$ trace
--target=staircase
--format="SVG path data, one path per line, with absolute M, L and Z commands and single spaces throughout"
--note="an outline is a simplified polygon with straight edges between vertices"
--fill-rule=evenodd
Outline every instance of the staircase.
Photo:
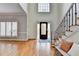
M 54 38 L 67 39 L 68 38 L 78 30 L 79 30 L 79 16 L 78 11 L 79 13 L 78 8 L 79 10 L 79 4 L 75 3 L 72 3 L 72 4 L 65 15 L 62 21 L 59 25 L 55 32 Z

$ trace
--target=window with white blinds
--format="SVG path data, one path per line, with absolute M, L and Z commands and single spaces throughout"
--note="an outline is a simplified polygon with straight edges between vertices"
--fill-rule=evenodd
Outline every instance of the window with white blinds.
M 50 12 L 50 4 L 48 3 L 38 3 L 38 12 Z

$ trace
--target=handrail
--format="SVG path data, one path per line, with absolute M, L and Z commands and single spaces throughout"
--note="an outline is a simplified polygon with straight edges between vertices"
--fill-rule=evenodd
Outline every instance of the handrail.
M 64 36 L 66 31 L 72 31 L 70 29 L 71 26 L 73 26 L 73 25 L 77 25 L 77 6 L 76 3 L 72 3 L 72 5 L 70 6 L 63 19 L 57 28 L 55 32 L 56 35 L 53 36 L 56 37 L 58 36 L 59 37 L 61 35 L 62 36 L 64 34 Z M 74 17 L 75 17 L 75 24 L 73 22 L 74 21 Z M 73 10 L 75 8 L 75 10 Z M 75 16 L 74 15 L 75 15 Z M 73 16 L 74 16 L 74 17 Z M 72 18 L 72 19 L 71 19 Z M 66 24 L 67 23 L 67 24 Z
M 66 14 L 64 15 L 67 15 L 67 14 L 71 8 L 72 8 L 75 3 L 72 3 L 72 4 L 69 8 Z M 64 17 L 65 17 L 66 16 L 64 16 Z

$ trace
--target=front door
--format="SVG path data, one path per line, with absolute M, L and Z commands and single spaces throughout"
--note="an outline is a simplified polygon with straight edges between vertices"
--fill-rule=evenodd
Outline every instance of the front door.
M 47 27 L 48 23 L 46 22 L 40 22 L 40 39 L 46 40 L 47 38 L 47 37 L 48 31 L 47 33 L 48 25 Z

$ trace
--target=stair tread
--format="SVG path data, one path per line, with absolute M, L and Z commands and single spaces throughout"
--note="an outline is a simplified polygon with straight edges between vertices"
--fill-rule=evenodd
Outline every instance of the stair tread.
M 62 39 L 66 39 L 67 37 L 68 36 L 62 35 Z
M 55 46 L 53 43 L 51 46 Z
M 78 19 L 79 19 L 78 15 L 77 18 Z
M 68 30 L 65 31 L 68 32 L 72 32 L 74 31 Z

